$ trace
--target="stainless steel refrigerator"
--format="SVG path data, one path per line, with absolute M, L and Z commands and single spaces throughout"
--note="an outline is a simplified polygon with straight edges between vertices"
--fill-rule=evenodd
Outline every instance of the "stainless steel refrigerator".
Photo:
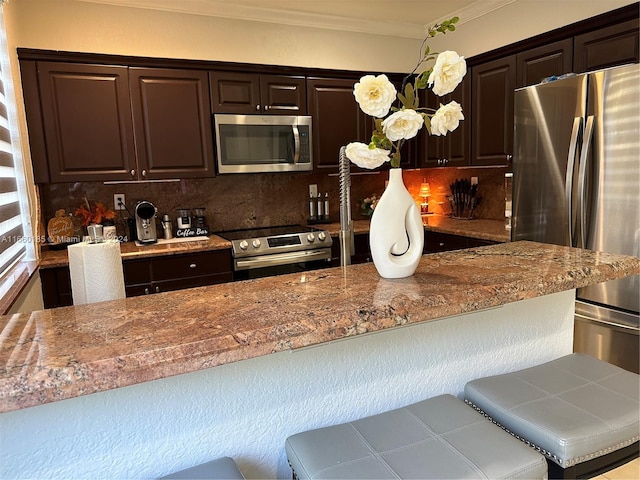
M 633 64 L 564 78 L 515 90 L 515 136 L 513 164 L 513 213 L 512 240 L 533 240 L 546 243 L 575 246 L 592 250 L 640 256 L 640 66 Z M 634 276 L 579 289 L 577 293 L 574 349 L 597 357 L 638 373 L 639 343 L 639 305 L 640 291 L 639 276 Z

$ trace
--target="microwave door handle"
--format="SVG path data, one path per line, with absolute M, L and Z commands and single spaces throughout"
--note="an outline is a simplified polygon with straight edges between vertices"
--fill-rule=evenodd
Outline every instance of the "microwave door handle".
M 565 210 L 568 222 L 566 246 L 574 246 L 573 241 L 573 231 L 572 227 L 573 217 L 573 187 L 576 150 L 580 137 L 583 121 L 582 117 L 575 117 L 572 130 L 567 161 L 567 167 L 565 181 Z
M 589 116 L 586 123 L 582 147 L 579 161 L 578 186 L 578 197 L 577 201 L 578 207 L 578 216 L 580 224 L 580 235 L 576 246 L 580 248 L 585 248 L 587 239 L 586 224 L 586 200 L 585 193 L 587 180 L 586 175 L 589 159 L 589 152 L 591 144 L 591 140 L 593 131 L 594 116 Z
M 300 140 L 299 131 L 297 125 L 292 125 L 293 136 L 294 140 L 294 157 L 293 161 L 294 165 L 298 163 L 300 155 Z

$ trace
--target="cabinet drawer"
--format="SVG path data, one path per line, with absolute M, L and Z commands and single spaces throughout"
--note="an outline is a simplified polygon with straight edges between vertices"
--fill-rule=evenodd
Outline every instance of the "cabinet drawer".
M 229 272 L 232 270 L 231 255 L 229 250 L 222 250 L 208 252 L 159 257 L 152 259 L 152 276 L 154 281 L 164 281 Z

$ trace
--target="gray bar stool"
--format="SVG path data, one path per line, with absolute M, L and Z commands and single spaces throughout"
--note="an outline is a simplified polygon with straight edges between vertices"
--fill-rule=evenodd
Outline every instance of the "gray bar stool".
M 245 478 L 236 465 L 233 459 L 229 457 L 223 457 L 215 460 L 168 475 L 160 478 L 160 480 L 170 479 L 175 480 L 179 479 L 190 480 L 200 479 L 223 480 L 243 480 Z
M 295 479 L 339 479 L 482 478 L 547 479 L 547 466 L 544 457 L 512 437 L 451 395 L 442 395 L 398 409 L 346 423 L 295 434 L 286 439 L 285 449 Z
M 575 353 L 538 366 L 506 374 L 473 380 L 465 386 L 465 401 L 511 433 L 544 454 L 549 461 L 549 478 L 579 478 L 595 476 L 638 457 L 640 433 L 640 376 L 589 356 Z

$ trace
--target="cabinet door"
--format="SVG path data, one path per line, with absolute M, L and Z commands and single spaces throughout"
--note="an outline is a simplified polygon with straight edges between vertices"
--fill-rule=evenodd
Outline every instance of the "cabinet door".
M 424 104 L 428 109 L 437 110 L 441 104 L 445 105 L 454 100 L 461 105 L 465 119 L 461 121 L 457 129 L 444 136 L 429 135 L 425 127 L 418 136 L 419 151 L 417 164 L 417 168 L 449 166 L 465 166 L 469 164 L 470 127 L 471 119 L 470 106 L 471 82 L 468 74 L 454 92 L 443 97 L 439 97 L 428 89 L 421 92 Z
M 544 79 L 554 75 L 558 76 L 572 71 L 573 45 L 573 40 L 569 38 L 564 40 L 528 50 L 517 54 L 516 59 L 517 87 L 523 87 L 540 83 Z
M 445 97 L 443 104 L 455 101 L 460 104 L 465 118 L 460 123 L 457 129 L 443 137 L 443 141 L 445 145 L 446 163 L 447 166 L 464 166 L 469 164 L 471 136 L 471 80 L 468 74 L 453 92 Z
M 140 68 L 130 68 L 131 95 L 139 173 L 139 179 L 210 177 L 214 175 L 214 164 L 208 78 L 207 72 L 194 70 Z
M 107 180 L 129 180 L 136 164 L 128 82 L 128 71 L 126 67 L 47 62 L 39 62 L 37 66 L 41 100 L 41 105 L 50 177 L 51 182 L 99 181 Z
M 472 67 L 472 113 L 471 165 L 504 165 L 508 164 L 512 154 L 513 146 L 513 117 L 514 113 L 513 102 L 516 76 L 515 71 L 515 55 L 502 58 Z
M 584 34 L 576 36 L 574 40 L 574 52 L 573 69 L 576 73 L 580 73 L 620 65 L 630 63 L 638 63 L 640 59 L 640 39 L 639 20 L 638 18 Z
M 123 260 L 123 270 L 126 296 L 129 297 L 142 295 L 151 293 L 152 289 L 151 280 L 151 261 L 148 259 L 134 259 L 132 260 Z
M 300 77 L 277 75 L 260 75 L 260 92 L 262 108 L 265 113 L 273 114 L 292 115 L 306 115 L 307 111 L 306 98 L 306 81 L 305 77 Z
M 211 93 L 211 108 L 213 113 L 244 114 L 254 114 L 260 112 L 260 82 L 258 74 L 252 74 L 229 72 L 223 72 L 213 71 L 209 73 Z
M 315 162 L 314 170 L 322 172 L 337 171 L 340 148 L 352 142 L 359 141 L 369 144 L 370 140 L 370 132 L 367 138 L 367 131 L 371 132 L 373 120 L 361 111 L 353 95 L 353 86 L 358 79 L 333 79 L 307 78 L 308 112 L 312 116 L 313 154 Z
M 39 273 L 41 281 L 44 308 L 53 308 L 73 305 L 71 288 L 70 273 L 67 267 L 39 269 Z

